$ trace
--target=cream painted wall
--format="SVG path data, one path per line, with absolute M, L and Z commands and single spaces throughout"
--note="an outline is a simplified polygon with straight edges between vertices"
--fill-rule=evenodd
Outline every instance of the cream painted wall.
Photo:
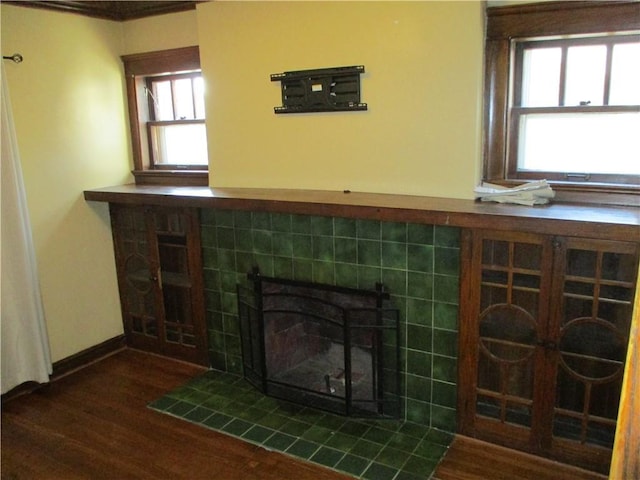
M 119 58 L 123 40 L 121 23 L 68 14 L 1 4 L 0 8 L 2 52 L 22 53 L 25 62 L 18 64 L 3 62 L 7 75 L 21 158 L 53 362 L 62 359 L 122 333 L 122 324 L 118 295 L 108 210 L 105 204 L 88 203 L 82 198 L 84 189 L 131 182 L 129 144 L 126 124 L 123 77 Z
M 124 48 L 123 54 L 130 54 L 169 49 L 189 46 L 198 45 L 198 36 L 196 14 L 195 10 L 151 17 L 123 22 Z
M 240 2 L 209 2 L 197 5 L 197 14 L 202 68 L 207 86 L 206 102 L 211 186 L 295 188 L 362 191 L 470 198 L 481 173 L 481 105 L 484 2 Z M 284 71 L 363 64 L 367 70 L 361 80 L 362 101 L 370 105 L 367 112 L 274 115 L 273 107 L 281 104 L 279 82 L 270 82 L 270 74 Z

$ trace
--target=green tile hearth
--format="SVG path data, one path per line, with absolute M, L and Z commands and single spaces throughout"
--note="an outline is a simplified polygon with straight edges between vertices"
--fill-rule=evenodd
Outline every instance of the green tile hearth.
M 408 480 L 429 479 L 452 439 L 452 434 L 416 423 L 392 420 L 369 420 L 344 417 L 264 396 L 258 392 L 240 376 L 211 369 L 149 404 L 150 408 L 185 420 L 262 447 L 321 465 L 360 479 L 383 480 Z

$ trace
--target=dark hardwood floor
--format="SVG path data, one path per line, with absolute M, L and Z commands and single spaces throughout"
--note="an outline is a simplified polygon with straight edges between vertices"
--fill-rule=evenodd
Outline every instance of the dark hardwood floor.
M 200 367 L 128 349 L 117 353 L 57 381 L 39 391 L 3 402 L 1 440 L 1 479 L 140 479 L 299 480 L 337 480 L 350 478 L 337 472 L 258 447 L 149 409 L 146 404 L 202 371 Z M 605 478 L 468 439 L 457 438 L 436 473 L 438 480 L 530 480 L 598 480 Z

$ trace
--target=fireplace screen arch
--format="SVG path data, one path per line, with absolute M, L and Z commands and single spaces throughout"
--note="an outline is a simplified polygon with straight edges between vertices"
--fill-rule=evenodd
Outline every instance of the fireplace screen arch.
M 242 346 L 244 375 L 249 382 L 266 395 L 348 416 L 386 418 L 400 418 L 400 384 L 399 311 L 391 307 L 389 295 L 380 283 L 372 290 L 358 289 L 262 276 L 256 268 L 248 276 L 248 286 L 238 285 L 238 301 Z

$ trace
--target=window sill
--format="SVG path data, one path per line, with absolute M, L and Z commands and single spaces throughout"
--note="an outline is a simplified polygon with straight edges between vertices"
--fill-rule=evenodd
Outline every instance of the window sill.
M 208 186 L 208 170 L 133 170 L 132 172 L 135 178 L 136 185 L 156 185 L 179 186 Z

